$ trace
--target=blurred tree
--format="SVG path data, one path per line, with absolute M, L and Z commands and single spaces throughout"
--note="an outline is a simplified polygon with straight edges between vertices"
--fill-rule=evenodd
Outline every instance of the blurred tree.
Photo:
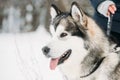
M 50 20 L 49 9 L 51 4 L 53 4 L 57 5 L 58 8 L 60 8 L 60 10 L 65 11 L 69 11 L 71 6 L 71 4 L 73 1 L 77 1 L 81 6 L 85 12 L 90 13 L 88 14 L 93 15 L 93 8 L 92 8 L 90 3 L 89 0 L 0 0 L 0 31 L 4 31 L 4 29 L 8 29 L 6 32 L 12 32 L 13 29 L 9 31 L 9 30 L 8 26 L 11 26 L 6 23 L 10 23 L 9 22 L 9 20 L 13 20 L 14 19 L 10 19 L 8 18 L 12 18 L 14 17 L 15 20 L 13 21 L 21 21 L 19 22 L 15 22 L 16 24 L 17 25 L 13 24 L 12 27 L 17 29 L 18 28 L 20 29 L 15 32 L 19 31 L 17 32 L 26 32 L 36 30 L 39 25 L 44 25 L 48 29 L 49 24 Z M 12 15 L 13 17 L 9 17 L 11 16 L 9 11 L 12 6 L 17 12 L 18 8 L 20 12 L 19 15 L 19 17 L 15 17 L 15 16 L 16 15 Z M 20 26 L 16 28 L 16 25 Z M 8 25 L 5 26 L 5 24 L 6 24 Z M 29 10 L 32 9 L 31 11 Z M 5 27 L 7 28 L 2 28 Z M 15 13 L 14 11 L 13 13 Z M 4 22 L 4 26 L 3 25 Z M 5 21 L 6 19 L 6 22 Z

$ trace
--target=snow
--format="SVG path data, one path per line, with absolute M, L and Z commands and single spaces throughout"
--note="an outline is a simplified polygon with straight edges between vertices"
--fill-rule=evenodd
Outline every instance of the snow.
M 40 26 L 37 31 L 34 32 L 24 33 L 19 34 L 21 33 L 12 34 L 14 33 L 9 34 L 5 34 L 5 33 L 0 34 L 0 80 L 63 80 L 63 78 L 59 70 L 59 69 L 54 70 L 56 71 L 51 71 L 49 68 L 49 59 L 46 58 L 42 53 L 41 48 L 46 44 L 48 43 L 51 38 L 49 34 L 44 28 L 43 26 Z

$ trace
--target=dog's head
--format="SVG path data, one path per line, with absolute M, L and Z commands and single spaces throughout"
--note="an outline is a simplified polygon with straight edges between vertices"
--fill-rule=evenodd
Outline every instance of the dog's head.
M 92 22 L 88 23 L 88 19 L 89 19 L 82 10 L 83 9 L 79 8 L 78 4 L 74 2 L 71 7 L 71 9 L 69 13 L 66 12 L 66 13 L 61 12 L 55 5 L 52 5 L 50 9 L 51 21 L 50 27 L 50 31 L 52 35 L 52 39 L 49 43 L 49 44 L 45 46 L 42 50 L 43 50 L 43 52 L 46 56 L 51 58 L 50 67 L 51 69 L 55 69 L 57 65 L 68 64 L 72 62 L 74 64 L 79 64 L 88 53 L 88 48 L 91 46 L 87 44 L 90 40 L 92 43 L 92 39 L 89 38 L 94 38 L 98 39 L 97 38 L 97 36 L 95 37 L 96 33 L 98 31 L 99 33 L 99 29 L 96 31 L 94 29 L 94 22 L 90 19 L 91 21 Z M 92 26 L 87 26 L 90 25 Z

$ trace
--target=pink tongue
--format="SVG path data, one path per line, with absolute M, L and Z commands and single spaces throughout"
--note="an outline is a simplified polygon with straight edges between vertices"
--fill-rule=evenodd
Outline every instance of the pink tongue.
M 57 59 L 51 59 L 50 64 L 50 68 L 51 70 L 55 70 L 56 67 L 58 63 L 59 59 L 60 58 L 55 58 Z

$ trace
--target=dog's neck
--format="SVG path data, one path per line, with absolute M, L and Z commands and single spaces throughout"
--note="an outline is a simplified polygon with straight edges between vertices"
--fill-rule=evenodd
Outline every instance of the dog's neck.
M 85 78 L 93 74 L 100 66 L 105 58 L 106 57 L 97 57 L 93 55 L 89 56 L 89 55 L 86 57 L 85 58 L 81 64 L 81 71 L 80 78 Z

